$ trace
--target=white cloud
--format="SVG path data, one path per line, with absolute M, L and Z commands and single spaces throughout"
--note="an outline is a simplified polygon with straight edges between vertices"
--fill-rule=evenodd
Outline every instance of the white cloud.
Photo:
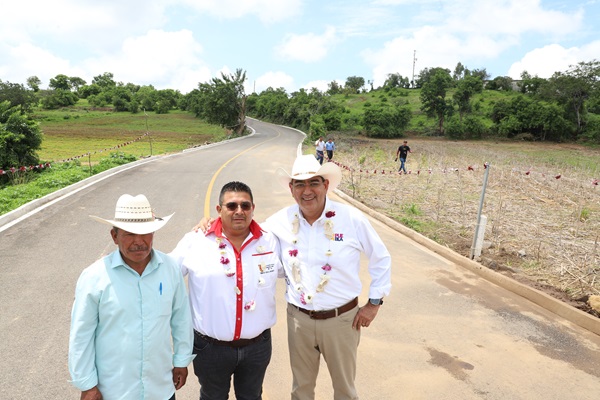
M 108 54 L 98 58 L 90 58 L 85 61 L 86 70 L 95 76 L 104 72 L 113 72 L 116 81 L 130 82 L 138 84 L 153 84 L 157 89 L 168 88 L 177 89 L 185 93 L 197 87 L 198 82 L 206 81 L 211 77 L 209 69 L 205 66 L 200 57 L 202 46 L 194 40 L 192 32 L 185 29 L 177 32 L 167 32 L 160 30 L 153 30 L 142 36 L 129 38 L 124 41 L 119 52 L 115 54 Z
M 142 0 L 129 0 L 124 2 L 115 0 L 105 0 L 101 2 L 74 0 L 25 0 L 6 3 L 2 10 L 5 17 L 0 27 L 0 36 L 4 41 L 16 43 L 25 40 L 36 40 L 48 46 L 58 41 L 70 46 L 74 44 L 88 46 L 88 50 L 103 49 L 120 42 L 123 37 L 143 32 L 166 23 L 164 15 L 166 0 L 149 2 Z
M 304 89 L 310 92 L 311 88 L 317 88 L 318 90 L 322 92 L 326 92 L 329 88 L 328 86 L 331 81 L 321 80 L 314 80 L 316 81 L 311 81 L 304 85 L 303 86 Z M 344 82 L 340 81 L 338 81 L 342 87 L 344 84 Z
M 317 35 L 313 33 L 303 34 L 305 35 L 287 34 L 282 43 L 275 49 L 278 56 L 284 59 L 309 63 L 320 61 L 327 56 L 329 49 L 336 41 L 336 32 L 334 27 L 328 27 L 322 35 Z
M 415 78 L 423 68 L 442 67 L 452 70 L 459 61 L 471 68 L 480 68 L 500 57 L 508 50 L 520 45 L 525 35 L 540 35 L 561 38 L 578 31 L 581 27 L 583 19 L 583 11 L 577 8 L 568 13 L 551 10 L 541 4 L 540 0 L 482 0 L 475 2 L 468 0 L 454 0 L 452 1 L 441 1 L 443 12 L 437 15 L 433 13 L 427 14 L 431 24 L 415 28 L 410 34 L 399 36 L 385 43 L 382 48 L 365 50 L 362 54 L 364 62 L 372 67 L 375 86 L 381 86 L 389 73 L 399 73 L 406 77 L 412 78 L 413 68 L 413 53 L 416 49 L 416 57 Z M 560 58 L 554 60 L 548 56 L 544 58 L 545 67 L 554 71 L 563 64 Z M 379 4 L 395 4 L 406 3 L 401 0 L 383 0 Z M 421 16 L 415 18 L 423 21 L 428 8 L 423 8 Z
M 542 78 L 549 78 L 556 72 L 565 72 L 571 65 L 575 65 L 580 62 L 585 62 L 595 60 L 600 52 L 600 40 L 585 45 L 580 48 L 575 47 L 567 48 L 557 44 L 552 44 L 530 51 L 519 61 L 512 64 L 507 74 L 514 79 L 520 79 L 521 72 L 526 71 L 533 76 L 537 75 Z
M 439 21 L 440 26 L 451 32 L 496 37 L 502 36 L 517 37 L 525 33 L 533 32 L 560 36 L 574 32 L 580 28 L 583 18 L 583 10 L 576 9 L 569 13 L 552 10 L 541 4 L 541 0 L 480 0 L 475 2 L 471 0 L 456 0 L 446 3 L 444 9 L 444 20 Z
M 279 71 L 275 72 L 271 71 L 262 75 L 253 81 L 247 82 L 246 93 L 252 93 L 254 90 L 256 93 L 260 93 L 270 87 L 274 89 L 285 88 L 287 93 L 293 92 L 294 83 L 294 79 L 289 75 L 283 72 Z
M 58 74 L 64 74 L 70 76 L 81 76 L 83 71 L 79 68 L 75 67 L 68 61 L 46 50 L 29 43 L 23 43 L 15 46 L 5 45 L 0 45 L 0 79 L 16 83 L 24 84 L 27 77 L 36 75 L 42 82 L 42 88 L 46 87 L 50 78 L 54 78 Z M 16 65 L 20 66 L 18 70 L 13 67 Z
M 300 14 L 302 9 L 303 0 L 246 0 L 242 1 L 236 0 L 180 0 L 181 3 L 199 11 L 205 11 L 214 16 L 225 19 L 236 19 L 248 15 L 253 15 L 265 23 L 270 23 L 279 22 Z

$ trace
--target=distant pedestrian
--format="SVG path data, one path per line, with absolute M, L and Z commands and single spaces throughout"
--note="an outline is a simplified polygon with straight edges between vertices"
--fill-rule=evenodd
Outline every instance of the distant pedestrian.
M 411 151 L 410 147 L 407 145 L 407 141 L 405 140 L 402 145 L 398 148 L 396 156 L 395 161 L 398 161 L 398 157 L 400 160 L 400 166 L 398 172 L 400 173 L 404 172 L 406 174 L 407 172 L 405 167 L 405 163 L 407 158 L 407 154 L 412 152 Z
M 316 158 L 319 162 L 322 165 L 324 158 L 325 143 L 322 136 L 320 136 L 318 140 L 315 142 L 316 152 Z
M 335 145 L 332 138 L 329 138 L 327 142 L 325 144 L 325 149 L 327 153 L 328 161 L 329 162 L 331 162 L 332 161 L 335 148 Z

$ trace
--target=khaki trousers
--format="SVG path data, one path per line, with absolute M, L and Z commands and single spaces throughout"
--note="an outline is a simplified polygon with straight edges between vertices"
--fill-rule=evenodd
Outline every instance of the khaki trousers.
M 358 306 L 343 314 L 333 318 L 322 320 L 314 320 L 288 303 L 287 312 L 288 343 L 293 379 L 291 400 L 311 400 L 315 398 L 315 387 L 319 369 L 321 353 L 326 363 L 331 377 L 334 390 L 334 400 L 357 400 L 358 396 L 354 384 L 356 375 L 357 355 L 357 350 L 360 340 L 360 331 L 352 329 L 352 323 L 358 311 Z

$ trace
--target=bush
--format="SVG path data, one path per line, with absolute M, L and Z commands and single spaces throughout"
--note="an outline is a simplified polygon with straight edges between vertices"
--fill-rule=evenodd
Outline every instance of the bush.
M 363 125 L 367 135 L 371 137 L 390 138 L 395 138 L 402 137 L 407 126 L 409 125 L 412 114 L 410 109 L 406 107 L 398 108 L 387 106 L 380 106 L 365 109 L 363 117 Z

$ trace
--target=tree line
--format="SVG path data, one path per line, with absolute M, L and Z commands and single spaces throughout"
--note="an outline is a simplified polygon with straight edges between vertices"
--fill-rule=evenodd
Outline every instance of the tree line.
M 395 73 L 390 73 L 382 86 L 374 89 L 373 82 L 358 76 L 349 76 L 343 85 L 335 81 L 330 82 L 326 91 L 300 89 L 289 94 L 282 88 L 269 88 L 259 93 L 245 94 L 246 71 L 238 69 L 232 74 L 223 73 L 186 94 L 170 89 L 157 90 L 151 85 L 140 85 L 115 81 L 113 73 L 108 72 L 95 76 L 89 84 L 83 79 L 60 74 L 49 80 L 48 89 L 40 89 L 42 82 L 35 76 L 28 78 L 25 84 L 0 81 L 0 168 L 39 163 L 36 152 L 41 147 L 42 135 L 31 115 L 36 108 L 55 109 L 73 106 L 81 99 L 86 99 L 90 107 L 102 109 L 108 107 L 116 112 L 131 112 L 150 111 L 162 114 L 177 109 L 189 112 L 210 123 L 219 125 L 235 134 L 244 133 L 246 115 L 306 130 L 312 139 L 330 132 L 357 131 L 372 137 L 403 137 L 409 128 L 418 134 L 444 135 L 454 139 L 475 139 L 489 137 L 521 138 L 532 140 L 570 141 L 581 140 L 600 143 L 600 62 L 594 61 L 579 63 L 546 79 L 523 72 L 519 81 L 515 82 L 509 77 L 497 77 L 491 80 L 485 69 L 471 70 L 459 62 L 453 71 L 443 68 L 424 68 L 414 81 Z M 486 102 L 482 101 L 486 92 L 501 92 L 507 94 Z M 358 112 L 351 109 L 350 103 L 359 101 L 366 98 Z M 414 119 L 426 115 L 428 123 L 410 124 Z M 418 105 L 410 104 L 409 99 L 418 93 Z

